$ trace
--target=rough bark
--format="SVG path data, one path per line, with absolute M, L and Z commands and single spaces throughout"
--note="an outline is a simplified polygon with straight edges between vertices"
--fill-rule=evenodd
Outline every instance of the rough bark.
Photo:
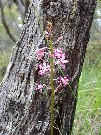
M 55 109 L 58 110 L 59 114 L 55 112 L 55 119 L 56 125 L 59 129 L 62 135 L 70 135 L 71 133 L 74 117 L 76 107 L 78 83 L 82 68 L 86 51 L 87 44 L 89 40 L 89 33 L 91 25 L 96 4 L 96 0 L 73 0 L 75 1 L 67 0 L 33 0 L 29 8 L 28 13 L 25 19 L 25 24 L 21 34 L 20 38 L 17 43 L 13 50 L 11 60 L 8 66 L 7 71 L 3 80 L 0 87 L 0 98 L 1 102 L 0 121 L 0 134 L 2 135 L 6 134 L 7 135 L 50 135 L 50 103 L 51 97 L 49 93 L 46 97 L 44 93 L 36 92 L 34 82 L 35 84 L 35 77 L 37 77 L 35 73 L 37 64 L 36 61 L 35 50 L 44 46 L 46 46 L 46 43 L 43 32 L 46 28 L 46 20 L 51 21 L 53 25 L 53 40 L 55 41 L 59 35 L 63 35 L 63 41 L 61 41 L 61 45 L 66 52 L 67 58 L 69 62 L 66 67 L 66 72 L 69 76 L 70 80 L 70 85 L 62 89 L 56 93 L 55 98 Z M 54 135 L 58 135 L 60 134 L 58 130 L 54 128 Z

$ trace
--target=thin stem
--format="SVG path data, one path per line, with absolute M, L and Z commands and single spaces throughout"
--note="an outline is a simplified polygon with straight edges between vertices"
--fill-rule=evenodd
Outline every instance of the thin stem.
M 54 63 L 52 55 L 53 55 L 53 47 L 52 40 L 50 40 L 50 50 L 51 54 L 50 61 L 50 70 L 51 68 L 50 75 L 50 81 L 52 93 L 51 96 L 51 135 L 53 135 L 54 119 L 54 70 L 53 72 L 54 68 Z

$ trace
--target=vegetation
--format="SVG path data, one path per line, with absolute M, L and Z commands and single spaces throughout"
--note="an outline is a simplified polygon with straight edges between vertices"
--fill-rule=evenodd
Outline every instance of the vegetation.
M 73 135 L 100 135 L 101 133 L 101 118 L 100 120 L 101 112 L 101 82 L 100 80 L 101 76 L 101 72 L 98 70 L 97 65 L 101 70 L 101 61 L 97 59 L 96 53 L 95 55 L 93 50 L 93 54 L 95 60 L 95 56 L 97 60 L 93 61 L 89 57 L 90 54 L 87 54 L 85 60 L 85 61 L 82 73 L 79 83 L 78 98 L 78 102 L 76 112 L 74 123 L 73 131 Z M 93 62 L 95 62 L 96 63 L 94 64 Z M 89 51 L 91 51 L 90 49 Z
M 0 49 L 0 82 L 1 82 L 6 71 L 6 70 L 10 57 L 11 49 L 10 51 L 6 50 L 8 51 L 1 51 Z
M 86 56 L 82 73 L 80 79 L 79 84 L 79 88 L 78 93 L 79 93 L 78 97 L 78 101 L 75 118 L 74 123 L 74 125 L 72 135 L 100 135 L 101 133 L 101 117 L 100 119 L 101 113 L 101 71 L 101 54 L 100 56 L 101 48 L 101 43 L 100 39 L 101 35 L 100 31 L 94 29 L 96 29 L 96 26 L 98 30 L 99 28 L 96 22 L 94 22 L 93 25 L 91 33 L 91 37 Z M 12 48 L 13 44 L 11 40 L 6 36 L 8 38 L 5 38 L 6 32 L 1 22 L 0 25 L 0 29 L 2 29 L 0 34 L 0 38 L 2 47 L 0 45 L 0 81 L 1 81 L 5 73 L 5 71 L 9 61 L 11 49 L 7 49 L 10 48 Z M 13 12 L 13 10 L 15 11 L 16 10 L 16 6 L 14 4 L 14 6 L 12 9 L 12 13 L 14 13 L 13 17 L 14 16 L 18 17 L 16 12 Z M 17 29 L 14 31 L 10 25 L 12 33 L 18 33 Z M 5 9 L 6 15 L 8 11 L 6 7 Z M 17 34 L 16 36 L 16 40 L 18 38 L 19 34 Z M 96 13 L 95 19 L 99 17 L 97 15 Z M 12 21 L 8 18 L 9 22 L 11 23 Z M 98 4 L 97 11 L 99 6 Z M 5 40 L 5 43 L 4 43 L 3 43 L 4 41 Z M 99 3 L 101 3 L 100 0 Z M 9 47 L 7 46 L 8 44 L 9 46 Z M 3 35 L 2 33 L 3 30 Z M 4 45 L 5 44 L 5 48 Z

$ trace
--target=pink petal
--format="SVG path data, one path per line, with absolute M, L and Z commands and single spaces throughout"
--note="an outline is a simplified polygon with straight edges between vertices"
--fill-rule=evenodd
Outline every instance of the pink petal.
M 68 60 L 62 60 L 64 61 L 60 61 L 63 63 L 68 63 Z
M 36 89 L 34 90 L 41 90 L 42 92 L 42 88 L 46 85 L 44 84 L 38 84 Z
M 43 47 L 43 48 L 36 50 L 38 60 L 39 60 L 44 56 L 44 52 L 47 47 Z
M 58 38 L 56 42 L 60 42 L 63 38 L 63 36 L 62 36 L 58 37 Z
M 38 73 L 43 76 L 45 74 L 50 71 L 50 66 L 48 65 L 46 65 L 45 61 L 42 66 L 41 64 L 39 65 L 40 71 Z
M 36 50 L 36 53 L 43 53 L 47 47 L 43 47 L 43 48 Z

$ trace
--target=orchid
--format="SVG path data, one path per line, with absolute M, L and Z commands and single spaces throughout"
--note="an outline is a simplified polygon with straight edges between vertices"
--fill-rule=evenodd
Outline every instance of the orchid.
M 42 92 L 42 90 L 45 85 L 46 84 L 38 84 L 36 89 L 34 90 L 41 90 Z
M 39 60 L 43 58 L 41 57 L 43 57 L 45 52 L 43 51 L 45 51 L 47 47 L 42 47 L 44 48 L 38 49 L 36 52 L 38 61 Z
M 59 43 L 63 38 L 63 36 L 59 36 L 61 37 L 58 37 L 55 43 L 52 43 L 52 44 L 49 49 L 49 47 L 44 47 L 40 49 L 39 48 L 36 52 L 39 65 L 38 63 L 38 74 L 41 74 L 39 75 L 44 76 L 46 73 L 50 78 L 51 74 L 51 71 L 53 70 L 53 74 L 55 75 L 55 69 L 52 69 L 52 68 L 56 66 L 51 66 L 51 61 L 52 60 L 53 62 L 52 63 L 53 65 L 57 65 L 61 67 L 61 68 L 65 70 L 65 64 L 69 62 L 70 61 L 66 60 L 66 54 L 64 53 L 62 48 L 51 48 L 51 46 Z M 57 79 L 58 81 L 57 85 L 58 83 L 58 85 L 56 89 L 56 90 L 60 90 L 62 87 L 63 86 L 67 86 L 68 84 L 69 78 L 68 80 L 67 76 L 61 77 L 63 76 L 59 76 Z M 52 27 L 52 23 L 48 21 L 47 22 L 47 26 L 45 31 L 45 35 L 48 40 L 47 41 L 51 42 L 53 41 L 49 41 L 52 40 L 52 29 L 53 31 Z M 42 90 L 44 85 L 46 84 L 37 84 L 37 86 L 36 90 Z M 49 63 L 46 62 L 44 55 L 46 56 L 49 55 L 48 58 L 50 57 L 50 66 Z M 51 49 L 53 49 L 53 52 L 51 52 Z M 42 62 L 40 61 L 38 60 L 42 60 Z M 49 51 L 46 50 L 48 49 Z M 52 80 L 54 79 L 53 77 Z
M 39 64 L 39 67 L 40 71 L 38 73 L 43 76 L 45 74 L 48 72 L 50 72 L 50 66 L 48 65 L 44 62 L 43 64 Z
M 60 77 L 60 79 L 65 87 L 66 85 L 67 87 L 69 79 L 66 77 Z
M 57 69 L 56 71 L 55 67 L 59 67 L 60 68 L 59 73 L 61 70 L 62 74 L 64 74 L 63 69 L 65 70 L 65 66 L 67 62 L 68 64 L 68 60 L 66 60 L 66 55 L 63 50 L 62 48 L 58 48 L 58 44 L 63 38 L 63 36 L 58 37 L 55 43 L 51 40 L 53 39 L 52 30 L 53 30 L 52 23 L 48 21 L 47 22 L 45 33 L 45 38 L 48 43 L 47 47 L 42 47 L 44 48 L 39 49 L 36 51 L 37 57 L 38 67 L 36 71 L 35 72 L 35 82 L 36 86 L 35 90 L 37 90 L 42 93 L 42 92 L 47 94 L 45 90 L 48 90 L 48 94 L 51 94 L 51 128 L 51 132 L 53 132 L 54 122 L 54 102 L 55 92 L 57 92 L 63 88 L 61 87 L 66 87 L 69 83 L 68 75 L 64 76 L 65 77 L 61 76 L 56 77 L 57 75 Z M 45 82 L 45 84 L 40 84 L 40 82 Z M 43 78 L 44 80 L 44 81 L 40 79 Z M 48 84 L 49 79 L 50 77 L 50 81 Z M 47 76 L 49 77 L 47 80 Z M 51 93 L 50 92 L 51 89 Z M 58 66 L 55 66 L 56 65 Z M 43 91 L 44 89 L 44 92 Z
M 69 75 L 62 77 L 61 76 L 58 78 L 58 82 L 59 86 L 58 87 L 62 85 L 67 86 L 69 81 L 68 76 Z
M 69 60 L 65 60 L 65 56 L 66 56 L 63 52 L 62 54 L 62 49 L 58 50 L 60 49 L 56 49 L 54 52 L 54 56 L 58 58 L 56 62 L 55 61 L 55 65 L 59 64 L 65 71 L 65 65 L 68 61 Z
M 65 64 L 68 63 L 68 60 L 66 60 L 62 58 L 60 59 L 58 59 L 55 63 L 56 66 L 57 64 L 60 65 L 65 71 Z
M 58 37 L 57 41 L 54 43 L 57 44 L 63 39 L 63 36 L 59 36 L 61 37 Z
M 62 49 L 62 48 L 58 49 L 54 49 L 54 57 L 59 58 L 61 58 L 63 54 Z

